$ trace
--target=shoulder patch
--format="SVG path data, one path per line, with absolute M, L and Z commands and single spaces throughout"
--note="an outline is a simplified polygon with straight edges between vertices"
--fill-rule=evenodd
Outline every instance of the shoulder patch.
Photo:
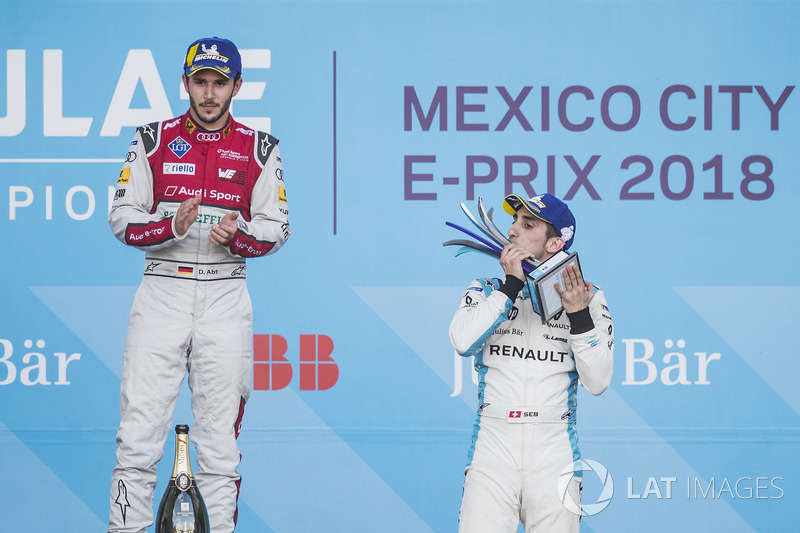
M 500 280 L 496 278 L 492 279 L 488 278 L 482 278 L 475 280 L 467 290 L 470 291 L 483 292 L 487 298 L 494 290 L 499 288 L 500 284 Z
M 256 157 L 262 167 L 266 166 L 272 151 L 274 147 L 278 144 L 279 140 L 265 132 L 259 131 L 257 133 L 255 146 L 254 148 Z
M 499 289 L 501 285 L 501 280 L 498 278 L 483 278 L 482 283 L 485 288 L 490 291 L 495 289 Z
M 145 151 L 148 155 L 158 146 L 160 137 L 160 122 L 154 122 L 137 128 L 143 140 Z

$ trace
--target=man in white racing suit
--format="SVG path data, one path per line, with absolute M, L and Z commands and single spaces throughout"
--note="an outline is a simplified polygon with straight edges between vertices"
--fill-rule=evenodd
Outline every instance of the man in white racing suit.
M 580 518 L 581 460 L 577 444 L 576 421 L 578 382 L 596 396 L 609 386 L 613 369 L 613 326 L 603 291 L 582 279 L 580 269 L 569 266 L 564 272 L 564 287 L 556 286 L 565 309 L 544 325 L 537 313 L 538 303 L 531 296 L 521 261 L 527 258 L 543 261 L 572 244 L 576 221 L 566 204 L 548 193 L 527 200 L 511 193 L 504 199 L 504 209 L 515 217 L 508 234 L 511 243 L 503 249 L 499 260 L 505 274 L 503 278 L 474 280 L 465 291 L 448 331 L 453 345 L 461 356 L 473 356 L 479 379 L 479 406 L 468 462 L 459 519 L 460 533 L 515 533 L 521 520 L 527 532 L 539 531 L 550 533 L 579 531 Z M 571 511 L 563 502 L 567 497 L 574 503 Z M 559 478 L 569 480 L 560 489 Z
M 133 304 L 123 358 L 120 401 L 121 420 L 117 435 L 117 462 L 111 482 L 109 532 L 143 533 L 152 523 L 156 465 L 162 456 L 182 382 L 187 372 L 194 418 L 190 434 L 197 451 L 197 485 L 207 505 L 211 532 L 230 533 L 235 528 L 240 480 L 237 470 L 240 460 L 237 442 L 244 406 L 250 392 L 252 369 L 252 307 L 246 284 L 246 259 L 275 253 L 291 234 L 278 140 L 235 121 L 229 113 L 230 102 L 241 86 L 241 57 L 233 42 L 215 37 L 199 40 L 189 46 L 184 66 L 183 84 L 190 98 L 190 109 L 183 116 L 138 127 L 119 178 L 108 222 L 114 234 L 123 243 L 146 251 L 142 279 Z

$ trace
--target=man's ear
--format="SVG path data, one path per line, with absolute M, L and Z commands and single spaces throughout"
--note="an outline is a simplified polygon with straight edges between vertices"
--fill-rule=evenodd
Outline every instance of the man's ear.
M 182 76 L 183 85 L 186 92 L 189 93 L 188 83 L 189 81 L 188 76 L 184 73 Z
M 565 241 L 560 237 L 554 237 L 549 239 L 546 245 L 546 249 L 548 253 L 553 254 L 557 253 L 558 251 L 563 249 L 565 245 Z
M 242 78 L 240 76 L 239 79 L 235 81 L 234 85 L 234 89 L 231 97 L 235 97 L 236 95 L 239 91 L 243 82 Z

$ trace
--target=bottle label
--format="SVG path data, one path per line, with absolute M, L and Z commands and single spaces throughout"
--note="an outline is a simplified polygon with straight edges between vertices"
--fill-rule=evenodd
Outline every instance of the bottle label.
M 182 491 L 177 497 L 173 508 L 172 519 L 172 528 L 169 533 L 196 533 L 196 523 L 194 514 L 194 510 L 189 494 Z
M 183 492 L 187 491 L 191 486 L 191 480 L 186 473 L 180 473 L 175 480 L 175 484 L 178 489 Z

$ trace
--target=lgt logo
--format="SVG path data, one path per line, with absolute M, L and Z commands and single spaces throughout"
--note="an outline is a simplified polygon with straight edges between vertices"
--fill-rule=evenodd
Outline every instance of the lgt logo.
M 334 346 L 332 339 L 325 335 L 314 335 L 307 334 L 299 336 L 299 390 L 327 390 L 333 387 L 339 379 L 339 367 L 331 357 Z M 285 338 L 279 335 L 255 334 L 254 339 L 254 347 L 253 390 L 279 390 L 288 386 L 292 379 L 294 370 L 291 363 L 285 357 L 288 350 L 288 344 Z
M 191 145 L 185 141 L 179 136 L 172 141 L 168 146 L 174 155 L 175 154 L 178 158 L 182 158 L 191 148 Z

